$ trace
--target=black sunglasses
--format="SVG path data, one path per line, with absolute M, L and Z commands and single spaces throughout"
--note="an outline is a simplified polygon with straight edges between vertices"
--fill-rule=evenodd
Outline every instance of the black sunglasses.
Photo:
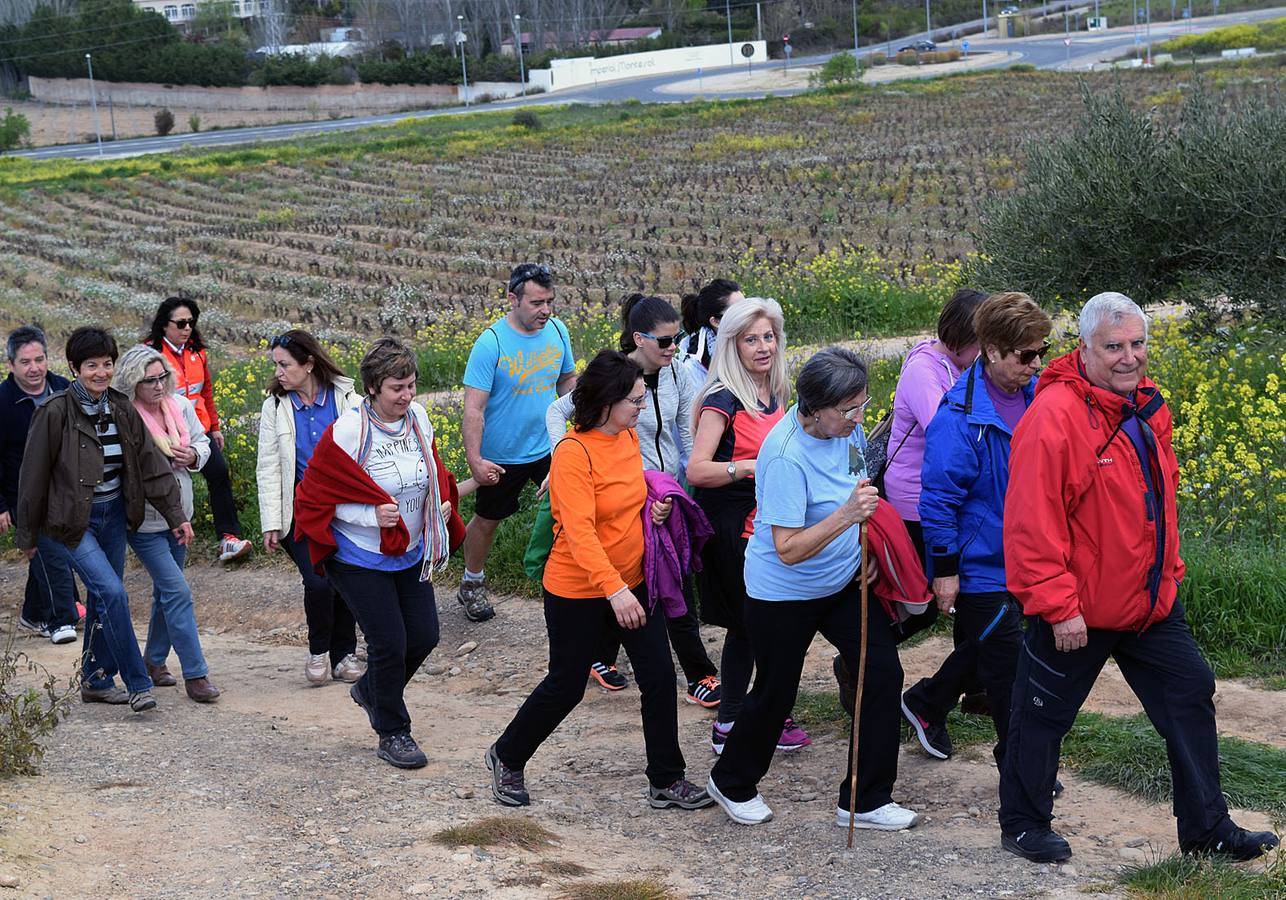
M 1033 361 L 1039 357 L 1043 357 L 1051 348 L 1051 344 L 1047 342 L 1037 349 L 1019 350 L 1013 351 L 1022 365 L 1030 365 Z
M 508 283 L 508 293 L 516 293 L 519 288 L 528 281 L 541 277 L 547 279 L 553 276 L 550 269 L 546 264 L 522 264 L 514 269 Z
M 196 321 L 195 318 L 186 318 L 182 319 L 171 319 L 169 323 L 180 329 L 183 329 L 194 326 Z
M 639 335 L 650 340 L 654 341 L 659 349 L 666 349 L 673 345 L 682 341 L 686 335 L 682 330 L 675 335 L 655 336 L 649 333 L 639 331 Z
M 287 335 L 283 334 L 272 338 L 270 342 L 270 349 L 275 349 L 279 347 L 285 348 L 290 346 L 292 342 L 291 338 Z

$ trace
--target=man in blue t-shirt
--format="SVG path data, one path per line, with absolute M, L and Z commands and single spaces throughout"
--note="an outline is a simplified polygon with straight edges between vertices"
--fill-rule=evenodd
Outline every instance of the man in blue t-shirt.
M 548 266 L 526 263 L 513 268 L 508 284 L 509 313 L 484 331 L 473 344 L 464 377 L 464 410 L 462 432 L 468 465 L 478 485 L 474 516 L 468 524 L 463 551 L 466 570 L 457 596 L 469 620 L 481 623 L 495 615 L 485 588 L 485 564 L 499 522 L 518 511 L 520 493 L 528 481 L 540 485 L 549 472 L 551 450 L 543 419 L 551 401 L 571 390 L 575 381 L 574 359 L 566 326 L 551 315 L 555 291 Z

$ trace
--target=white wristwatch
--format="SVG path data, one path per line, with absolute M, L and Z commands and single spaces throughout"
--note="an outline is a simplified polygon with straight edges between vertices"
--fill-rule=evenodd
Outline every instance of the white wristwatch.
M 736 461 L 729 461 L 727 467 L 727 471 L 731 479 L 735 481 L 738 475 Z

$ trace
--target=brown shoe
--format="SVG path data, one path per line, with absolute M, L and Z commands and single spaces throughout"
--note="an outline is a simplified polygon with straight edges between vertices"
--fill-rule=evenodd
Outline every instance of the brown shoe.
M 177 681 L 164 664 L 157 666 L 146 664 L 146 668 L 154 686 L 175 686 Z
M 222 692 L 205 677 L 191 679 L 185 679 L 185 689 L 188 697 L 197 702 L 205 703 L 214 701 Z

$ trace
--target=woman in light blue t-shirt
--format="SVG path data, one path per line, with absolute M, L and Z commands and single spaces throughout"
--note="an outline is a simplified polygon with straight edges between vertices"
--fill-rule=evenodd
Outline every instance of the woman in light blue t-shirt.
M 860 527 L 877 509 L 878 495 L 866 477 L 862 452 L 865 442 L 859 423 L 869 399 L 867 369 L 858 355 L 841 348 L 829 348 L 814 355 L 801 370 L 796 383 L 797 402 L 764 440 L 756 462 L 757 513 L 745 560 L 746 603 L 744 617 L 757 669 L 754 685 L 709 779 L 708 790 L 735 822 L 752 825 L 768 821 L 773 815 L 757 789 L 771 762 L 779 724 L 795 702 L 806 653 L 818 632 L 837 647 L 851 671 L 857 671 L 860 648 Z M 854 825 L 860 828 L 899 830 L 915 826 L 921 816 L 893 802 L 891 794 L 897 771 L 902 673 L 890 621 L 879 604 L 871 604 L 867 640 L 868 677 L 861 707 L 861 747 Z M 848 827 L 850 775 L 840 785 L 835 822 Z

